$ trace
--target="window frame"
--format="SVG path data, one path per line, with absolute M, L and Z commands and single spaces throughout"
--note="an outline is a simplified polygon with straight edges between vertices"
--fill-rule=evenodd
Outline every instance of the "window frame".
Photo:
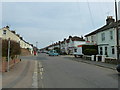
M 110 40 L 113 40 L 113 31 L 110 31 Z
M 7 30 L 3 30 L 3 35 L 6 35 L 7 34 Z
M 101 33 L 101 40 L 104 41 L 105 41 L 105 33 Z

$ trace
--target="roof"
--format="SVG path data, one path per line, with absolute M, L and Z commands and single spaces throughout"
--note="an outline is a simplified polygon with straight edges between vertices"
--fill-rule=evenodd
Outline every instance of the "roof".
M 76 36 L 75 36 L 70 39 L 73 41 L 86 41 L 84 39 Z
M 105 25 L 102 27 L 84 36 L 86 37 L 92 35 L 93 35 L 100 32 L 105 31 L 111 28 L 115 28 L 116 26 L 116 22 L 110 24 L 109 25 Z M 120 19 L 118 22 L 118 26 L 120 26 Z
M 66 42 L 69 43 L 69 39 L 67 39 Z
M 13 30 L 10 30 L 9 26 L 5 26 L 7 27 L 3 27 L 2 29 L 5 29 L 9 31 L 19 38 L 26 43 L 30 45 L 29 42 L 28 42 L 24 40 L 23 40 L 22 36 L 21 38 L 19 34 L 15 34 L 17 33 Z

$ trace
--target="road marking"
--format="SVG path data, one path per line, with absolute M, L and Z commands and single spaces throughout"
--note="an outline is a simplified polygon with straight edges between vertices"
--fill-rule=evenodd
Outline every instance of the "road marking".
M 35 65 L 34 69 L 33 78 L 32 88 L 38 88 L 38 72 L 37 61 L 35 61 Z
M 41 82 L 41 88 L 44 88 L 43 79 L 43 67 L 41 63 L 39 61 L 39 70 Z

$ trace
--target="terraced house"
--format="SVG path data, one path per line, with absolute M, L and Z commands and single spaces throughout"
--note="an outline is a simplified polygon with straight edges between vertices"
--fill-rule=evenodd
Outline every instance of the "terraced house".
M 60 48 L 62 53 L 71 54 L 71 56 L 74 52 L 74 49 L 79 45 L 84 42 L 86 41 L 82 38 L 84 37 L 72 36 L 74 37 L 70 36 L 69 37 L 67 40 L 66 38 L 61 42 L 60 43 Z
M 28 48 L 30 51 L 32 55 L 33 47 L 30 45 L 32 44 L 30 44 L 24 40 L 23 40 L 22 36 L 21 38 L 19 34 L 16 34 L 16 32 L 9 29 L 9 26 L 5 26 L 7 27 L 2 27 L 4 28 L 0 29 L 0 37 L 3 39 L 7 39 L 8 40 L 9 39 L 15 41 L 19 43 L 21 48 L 26 49 Z
M 100 55 L 106 55 L 107 57 L 116 59 L 117 57 L 117 46 L 116 31 L 116 25 L 115 18 L 114 20 L 112 16 L 108 16 L 106 20 L 106 25 L 105 25 L 102 27 L 84 36 L 87 38 L 85 38 L 86 42 L 88 42 L 94 45 L 96 45 L 94 44 L 98 45 L 98 50 Z M 120 39 L 120 20 L 118 21 L 119 31 L 119 41 Z

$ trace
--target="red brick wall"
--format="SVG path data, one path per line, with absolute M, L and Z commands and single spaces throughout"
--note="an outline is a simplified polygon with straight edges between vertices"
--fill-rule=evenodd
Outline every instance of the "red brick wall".
M 5 72 L 7 71 L 7 67 L 8 63 L 5 58 L 2 58 L 2 70 L 0 71 Z M 20 62 L 20 59 L 12 59 L 14 60 L 10 60 L 10 66 L 9 64 L 11 70 L 12 66 L 13 68 L 15 64 Z

